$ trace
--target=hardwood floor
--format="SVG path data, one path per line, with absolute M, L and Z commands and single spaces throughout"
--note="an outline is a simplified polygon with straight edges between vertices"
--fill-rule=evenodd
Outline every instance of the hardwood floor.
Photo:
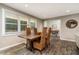
M 79 49 L 77 47 L 75 42 L 68 41 L 56 39 L 52 39 L 51 42 L 51 46 L 48 48 L 47 48 L 43 51 L 43 55 L 78 55 L 79 53 Z M 37 52 L 36 49 L 34 53 L 27 49 L 26 50 L 25 44 L 22 44 L 17 46 L 4 51 L 1 51 L 0 54 L 3 55 L 39 55 L 40 54 L 38 50 Z

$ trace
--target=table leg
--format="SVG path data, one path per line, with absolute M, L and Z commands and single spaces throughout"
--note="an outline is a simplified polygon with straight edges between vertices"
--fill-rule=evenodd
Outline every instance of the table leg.
M 33 51 L 33 42 L 29 40 L 27 40 L 26 48 L 30 50 L 31 51 Z

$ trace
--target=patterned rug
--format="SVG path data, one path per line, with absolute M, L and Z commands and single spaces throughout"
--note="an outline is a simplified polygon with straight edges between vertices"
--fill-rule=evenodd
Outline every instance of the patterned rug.
M 50 47 L 49 47 L 42 51 L 42 55 L 78 55 L 79 53 L 79 49 L 77 47 L 75 42 L 68 41 L 62 40 L 52 40 L 51 43 Z M 17 46 L 2 52 L 0 52 L 0 54 L 7 55 L 40 55 L 40 52 L 36 50 L 33 51 L 35 52 L 33 52 L 29 50 L 25 47 L 25 44 L 20 44 L 22 45 Z

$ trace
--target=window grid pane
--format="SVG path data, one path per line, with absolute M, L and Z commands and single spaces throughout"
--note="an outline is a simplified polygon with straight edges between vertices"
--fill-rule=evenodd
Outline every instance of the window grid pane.
M 25 21 L 21 21 L 21 24 L 27 24 L 27 22 Z
M 21 26 L 21 31 L 24 31 L 27 24 L 27 23 L 28 22 L 24 21 L 19 22 L 21 23 L 20 28 Z
M 5 27 L 5 31 L 8 32 L 16 32 L 18 28 L 18 26 L 17 28 L 18 24 L 17 20 L 9 18 L 6 18 L 6 20 L 5 24 L 6 22 Z
M 17 23 L 17 20 L 16 19 L 6 18 L 6 23 Z

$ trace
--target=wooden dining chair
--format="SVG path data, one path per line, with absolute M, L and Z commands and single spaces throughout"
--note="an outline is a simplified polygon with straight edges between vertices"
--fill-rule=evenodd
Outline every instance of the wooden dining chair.
M 48 31 L 47 35 L 45 39 L 46 39 L 46 46 L 48 47 L 50 44 L 50 40 L 51 32 L 51 28 L 49 28 Z
M 41 32 L 37 32 L 37 35 L 41 35 L 43 33 Z M 47 34 L 47 27 L 42 28 L 44 29 L 44 32 L 45 30 Z
M 27 27 L 25 31 L 26 31 L 26 37 L 30 35 L 31 35 L 31 28 Z M 29 42 L 30 41 L 26 40 L 26 48 L 30 47 L 29 46 Z
M 45 46 L 46 42 L 45 37 L 46 32 L 46 28 L 43 28 L 42 35 L 41 33 L 41 38 L 40 42 L 35 42 L 33 43 L 34 49 L 38 49 L 36 50 L 40 51 L 41 55 L 42 53 L 43 48 L 44 49 L 46 45 Z
M 42 32 L 37 32 L 37 35 L 41 35 Z
M 44 27 L 44 31 L 46 32 L 45 35 L 47 35 L 47 27 Z
M 37 35 L 37 28 L 34 28 L 34 34 Z
M 27 37 L 29 35 L 31 35 L 31 28 L 27 27 L 29 28 L 26 28 L 26 33 Z

